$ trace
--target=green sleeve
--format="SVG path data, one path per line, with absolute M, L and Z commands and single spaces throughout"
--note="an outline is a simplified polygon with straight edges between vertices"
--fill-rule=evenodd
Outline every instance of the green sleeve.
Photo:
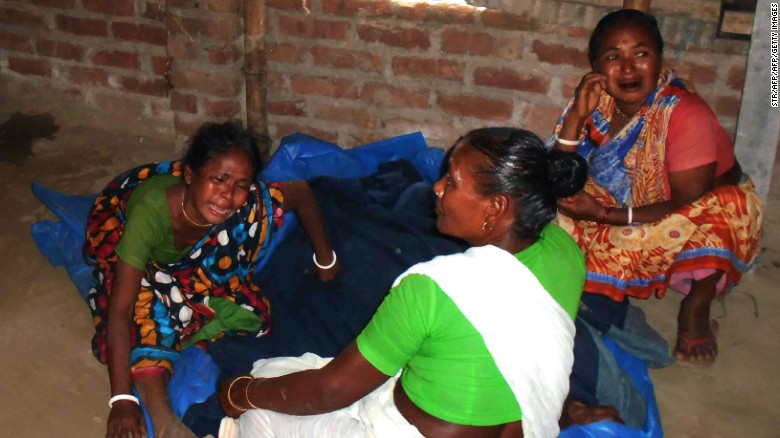
M 166 234 L 164 218 L 161 217 L 161 208 L 169 209 L 164 195 L 164 191 L 134 193 L 128 202 L 127 217 L 122 236 L 116 248 L 116 252 L 120 259 L 139 270 L 144 271 L 148 262 L 152 259 L 153 249 L 158 247 L 163 243 L 163 239 Z M 136 194 L 141 195 L 135 198 Z
M 395 375 L 415 355 L 430 329 L 429 319 L 431 306 L 428 302 L 433 295 L 427 290 L 436 283 L 427 277 L 419 274 L 407 275 L 397 286 L 392 289 L 362 333 L 357 337 L 357 346 L 362 355 L 375 367 L 383 373 L 389 376 Z

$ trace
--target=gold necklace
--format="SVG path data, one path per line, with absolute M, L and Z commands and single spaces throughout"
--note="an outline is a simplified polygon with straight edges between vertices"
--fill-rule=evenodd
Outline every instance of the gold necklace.
M 188 216 L 184 207 L 184 204 L 186 189 L 182 191 L 181 206 L 181 210 L 184 216 L 191 224 L 196 226 L 199 227 L 204 228 L 213 226 L 214 224 L 210 223 L 204 224 L 200 224 L 194 221 Z
M 623 112 L 617 104 L 615 106 L 615 112 L 620 116 L 626 119 L 628 119 L 632 117 Z

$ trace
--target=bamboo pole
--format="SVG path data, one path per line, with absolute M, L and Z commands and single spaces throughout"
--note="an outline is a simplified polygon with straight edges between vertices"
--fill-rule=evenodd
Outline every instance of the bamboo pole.
M 649 12 L 650 0 L 624 0 L 623 5 L 623 9 L 633 9 L 641 11 L 646 13 Z
M 265 0 L 244 0 L 244 66 L 243 71 L 245 76 L 246 96 L 247 127 L 251 128 L 259 133 L 268 134 L 268 129 L 265 84 L 266 80 L 265 37 L 266 30 L 265 23 Z

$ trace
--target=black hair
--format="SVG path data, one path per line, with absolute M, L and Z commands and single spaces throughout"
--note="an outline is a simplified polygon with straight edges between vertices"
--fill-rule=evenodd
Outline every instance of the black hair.
M 267 149 L 272 141 L 266 136 L 258 134 L 247 128 L 243 128 L 240 122 L 234 121 L 227 121 L 222 123 L 208 122 L 201 125 L 189 141 L 187 151 L 182 160 L 193 172 L 197 172 L 207 164 L 210 160 L 225 153 L 234 148 L 247 152 L 250 157 L 250 164 L 255 178 L 262 169 L 263 163 L 260 148 Z
M 664 42 L 660 32 L 656 18 L 652 15 L 633 9 L 621 9 L 610 13 L 605 16 L 598 22 L 591 35 L 588 46 L 588 56 L 592 67 L 595 64 L 604 39 L 609 32 L 615 28 L 624 25 L 629 25 L 633 27 L 638 27 L 645 31 L 655 43 L 659 55 L 663 56 Z
M 544 226 L 556 217 L 558 198 L 570 196 L 582 190 L 586 182 L 588 168 L 586 160 L 577 154 L 554 149 L 547 149 L 541 139 L 531 132 L 523 129 L 503 127 L 493 127 L 474 130 L 461 137 L 456 144 L 469 145 L 487 157 L 476 169 L 475 178 L 483 196 L 489 196 L 499 194 L 507 195 L 515 201 L 517 205 L 513 230 L 517 237 L 536 239 Z

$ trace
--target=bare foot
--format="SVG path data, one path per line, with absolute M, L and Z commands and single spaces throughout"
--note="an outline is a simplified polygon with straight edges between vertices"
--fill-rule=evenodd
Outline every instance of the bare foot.
M 184 424 L 181 420 L 174 416 L 168 422 L 161 424 L 159 428 L 155 423 L 155 436 L 161 438 L 197 438 L 195 434 L 188 428 Z
M 615 408 L 608 406 L 588 406 L 581 402 L 574 400 L 568 400 L 565 402 L 560 424 L 562 429 L 574 424 L 581 425 L 592 423 L 604 420 L 612 421 L 617 423 L 624 424 Z
M 717 336 L 718 324 L 716 320 L 710 320 L 707 330 L 702 332 L 697 336 L 690 335 L 682 331 L 678 332 L 677 342 L 672 356 L 677 360 L 679 364 L 684 366 L 705 367 L 711 365 L 716 359 L 718 352 L 716 337 Z
M 680 365 L 698 367 L 712 365 L 718 353 L 716 338 L 718 325 L 716 321 L 709 318 L 710 305 L 712 298 L 707 294 L 691 294 L 682 301 L 678 316 L 678 334 L 673 356 Z

